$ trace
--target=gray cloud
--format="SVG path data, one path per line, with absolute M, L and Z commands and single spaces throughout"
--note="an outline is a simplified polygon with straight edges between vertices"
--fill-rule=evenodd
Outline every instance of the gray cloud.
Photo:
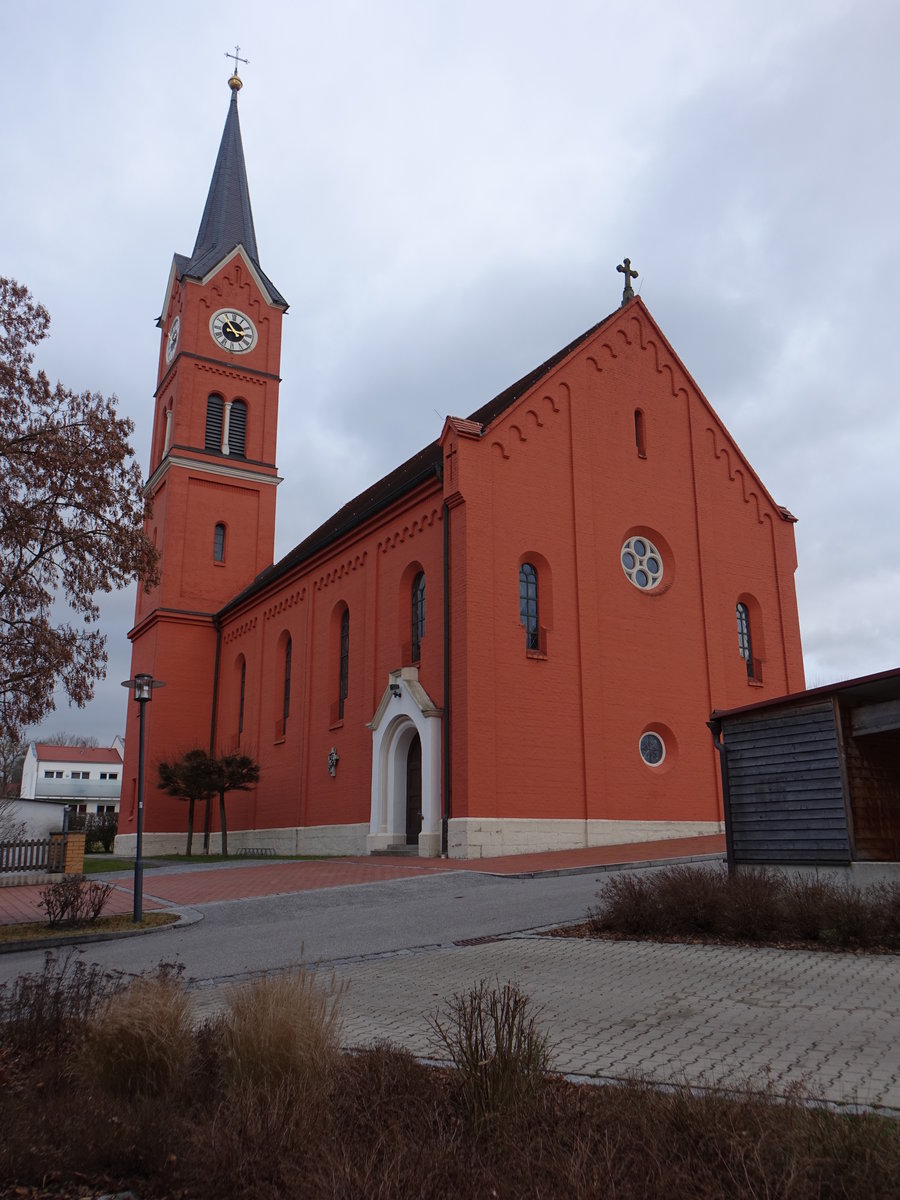
M 262 264 L 292 304 L 284 334 L 277 552 L 284 553 L 341 503 L 439 434 L 444 414 L 469 412 L 617 306 L 621 286 L 614 266 L 628 253 L 640 271 L 641 294 L 673 345 L 777 500 L 798 514 L 798 589 L 808 675 L 818 683 L 900 663 L 900 629 L 887 600 L 900 586 L 895 526 L 900 503 L 897 316 L 898 83 L 893 61 L 900 15 L 888 0 L 764 0 L 751 6 L 652 0 L 636 9 L 562 0 L 552 10 L 534 0 L 463 0 L 450 8 L 396 0 L 373 6 L 342 0 L 315 10 L 273 1 L 257 4 L 251 29 L 234 0 L 221 0 L 214 32 L 204 5 L 186 3 L 158 22 L 111 1 L 80 9 L 10 6 L 5 76 L 18 116 L 6 129 L 2 271 L 26 282 L 54 317 L 41 365 L 73 387 L 115 392 L 136 423 L 135 448 L 146 463 L 159 334 L 155 329 L 172 253 L 192 247 L 228 102 L 222 28 L 248 29 L 241 114 Z M 110 679 L 85 714 L 60 712 L 46 724 L 110 736 L 123 726 L 132 594 L 102 604 L 110 645 Z

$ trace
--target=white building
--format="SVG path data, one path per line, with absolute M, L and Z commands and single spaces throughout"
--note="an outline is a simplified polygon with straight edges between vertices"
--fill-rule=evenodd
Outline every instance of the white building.
M 118 812 L 121 788 L 124 740 L 118 736 L 111 747 L 89 747 L 58 745 L 35 742 L 29 744 L 23 768 L 20 796 L 16 814 L 17 819 L 26 822 L 29 837 L 40 837 L 62 828 L 64 807 L 70 806 L 79 812 L 88 814 Z

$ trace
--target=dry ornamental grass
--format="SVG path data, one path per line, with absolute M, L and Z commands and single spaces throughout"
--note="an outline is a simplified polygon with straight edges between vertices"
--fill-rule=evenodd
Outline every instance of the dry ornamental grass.
M 732 1197 L 796 1200 L 886 1200 L 896 1197 L 900 1166 L 900 1122 L 875 1116 L 848 1116 L 808 1105 L 803 1096 L 692 1094 L 687 1088 L 655 1089 L 640 1083 L 607 1087 L 576 1086 L 546 1073 L 546 1044 L 523 993 L 514 984 L 483 985 L 453 998 L 435 1020 L 435 1034 L 455 1066 L 439 1070 L 422 1065 L 401 1049 L 382 1045 L 351 1054 L 338 1053 L 339 992 L 300 967 L 233 992 L 224 1017 L 195 1029 L 188 1020 L 187 993 L 177 971 L 166 966 L 130 982 L 49 958 L 44 970 L 0 998 L 0 1195 L 45 1200 L 133 1190 L 140 1200 L 358 1197 L 363 1200 L 470 1200 L 471 1196 L 510 1197 L 708 1200 Z M 466 1078 L 503 1083 L 467 1093 Z M 61 1037 L 33 1037 L 36 1028 Z

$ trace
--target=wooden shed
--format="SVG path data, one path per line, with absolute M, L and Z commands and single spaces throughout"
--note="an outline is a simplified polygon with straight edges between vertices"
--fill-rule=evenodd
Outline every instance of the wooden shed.
M 848 865 L 855 862 L 900 862 L 900 668 L 882 672 L 735 709 L 713 712 L 709 723 L 720 757 L 729 866 L 749 864 L 816 864 Z

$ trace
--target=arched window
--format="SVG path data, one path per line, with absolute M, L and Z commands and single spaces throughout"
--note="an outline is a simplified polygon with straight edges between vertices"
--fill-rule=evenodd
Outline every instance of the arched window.
M 231 405 L 230 410 L 228 430 L 228 448 L 230 456 L 245 457 L 247 409 L 245 402 L 236 399 Z
M 291 676 L 292 650 L 292 642 L 290 637 L 288 637 L 285 644 L 284 657 L 284 672 L 282 718 L 282 728 L 284 732 L 286 725 L 290 710 Z
M 214 532 L 214 562 L 223 563 L 225 558 L 225 525 L 221 523 L 217 523 Z
M 635 442 L 639 458 L 646 458 L 645 418 L 642 409 L 635 409 L 634 416 Z
M 736 612 L 739 654 L 746 662 L 747 675 L 749 679 L 757 679 L 761 674 L 759 661 L 754 660 L 752 646 L 750 619 L 748 606 L 741 601 L 736 606 Z
M 349 610 L 345 608 L 341 616 L 340 631 L 339 677 L 338 714 L 338 719 L 343 720 L 345 703 L 348 694 L 349 684 Z
M 411 593 L 411 636 L 412 658 L 413 662 L 419 662 L 421 655 L 421 642 L 425 632 L 425 572 L 420 572 L 414 577 Z
M 205 439 L 205 450 L 215 452 L 221 452 L 222 446 L 223 420 L 223 401 L 220 395 L 209 395 L 207 402 Z
M 246 660 L 242 658 L 241 662 L 239 696 L 238 727 L 238 732 L 239 738 L 243 731 L 244 719 L 246 677 Z
M 538 597 L 538 580 L 536 568 L 530 563 L 522 563 L 519 572 L 520 602 L 520 622 L 525 627 L 526 637 L 526 650 L 536 651 L 540 649 Z

